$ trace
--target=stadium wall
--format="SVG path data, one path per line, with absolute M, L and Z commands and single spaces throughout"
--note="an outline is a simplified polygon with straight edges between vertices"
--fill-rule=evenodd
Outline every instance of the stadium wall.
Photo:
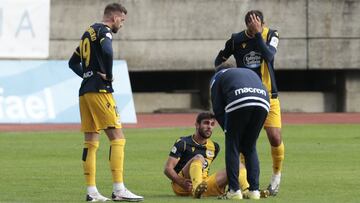
M 115 59 L 126 59 L 130 72 L 134 75 L 146 74 L 150 72 L 168 72 L 195 71 L 207 73 L 212 72 L 214 58 L 231 34 L 243 30 L 245 26 L 243 21 L 245 13 L 252 9 L 259 9 L 263 11 L 266 23 L 272 28 L 278 30 L 281 38 L 275 63 L 277 70 L 293 75 L 299 72 L 306 75 L 312 75 L 315 70 L 319 76 L 317 80 L 333 80 L 331 89 L 312 88 L 313 92 L 309 94 L 305 89 L 284 89 L 281 98 L 284 111 L 319 112 L 339 111 L 350 112 L 360 112 L 360 75 L 360 1 L 346 0 L 319 0 L 315 1 L 305 0 L 224 0 L 220 1 L 212 0 L 121 0 L 129 12 L 127 21 L 124 28 L 114 38 Z M 68 59 L 72 53 L 82 33 L 89 24 L 100 21 L 104 6 L 113 1 L 105 0 L 51 0 L 50 34 L 50 59 Z M 139 106 L 140 112 L 150 112 L 157 108 L 172 107 L 167 101 L 168 93 L 157 92 L 155 97 L 150 96 L 148 100 L 136 99 L 146 94 L 135 91 L 135 106 Z M 196 97 L 206 101 L 207 90 L 204 84 L 199 88 L 195 85 L 199 93 L 188 92 L 186 97 L 183 93 L 172 93 L 182 99 L 174 101 L 173 108 L 200 108 L 206 106 L 203 101 L 199 103 L 193 102 Z M 320 77 L 327 72 L 335 73 L 333 77 Z M 316 78 L 314 83 L 309 85 L 317 86 Z M 156 106 L 145 108 L 152 103 Z

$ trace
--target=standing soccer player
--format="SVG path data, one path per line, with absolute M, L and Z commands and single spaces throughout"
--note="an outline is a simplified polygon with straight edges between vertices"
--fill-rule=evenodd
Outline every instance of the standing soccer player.
M 278 90 L 276 84 L 274 70 L 274 59 L 279 41 L 278 31 L 269 29 L 265 26 L 262 12 L 257 10 L 252 10 L 247 13 L 245 17 L 245 21 L 247 29 L 239 33 L 234 33 L 226 43 L 224 49 L 220 51 L 215 60 L 215 67 L 226 61 L 232 54 L 236 61 L 237 67 L 242 67 L 250 69 L 256 72 L 261 79 L 263 84 L 267 88 L 270 98 L 270 111 L 264 125 L 271 147 L 271 151 L 273 162 L 273 174 L 268 188 L 270 195 L 275 196 L 278 192 L 280 184 L 282 164 L 284 159 L 284 145 L 281 136 L 281 115 L 280 104 L 278 96 Z
M 229 186 L 228 192 L 224 195 L 223 199 L 242 199 L 243 196 L 239 186 L 238 175 L 239 177 L 239 158 L 240 152 L 244 155 L 247 172 L 247 179 L 249 183 L 249 190 L 246 195 L 246 198 L 253 199 L 260 199 L 259 182 L 259 176 L 260 172 L 259 163 L 256 147 L 256 143 L 260 132 L 269 111 L 269 97 L 267 91 L 262 84 L 260 79 L 253 71 L 246 69 L 219 67 L 211 80 L 210 91 L 211 89 L 211 98 L 213 109 L 216 119 L 225 133 L 225 150 L 226 172 L 228 178 Z
M 106 6 L 104 13 L 102 22 L 91 25 L 84 33 L 81 38 L 80 44 L 76 49 L 69 61 L 69 66 L 77 75 L 83 79 L 79 92 L 79 98 L 81 122 L 81 130 L 84 134 L 85 142 L 82 156 L 84 173 L 87 186 L 87 190 L 86 201 L 96 202 L 110 200 L 100 194 L 96 186 L 95 178 L 96 172 L 96 153 L 99 146 L 99 136 L 100 130 L 104 130 L 111 143 L 110 147 L 109 158 L 113 181 L 113 187 L 112 200 L 117 201 L 142 201 L 143 197 L 134 194 L 127 190 L 123 182 L 123 169 L 125 140 L 116 105 L 112 94 L 113 90 L 112 84 L 113 78 L 112 68 L 113 64 L 112 33 L 116 33 L 122 26 L 126 18 L 127 10 L 121 4 L 113 3 Z

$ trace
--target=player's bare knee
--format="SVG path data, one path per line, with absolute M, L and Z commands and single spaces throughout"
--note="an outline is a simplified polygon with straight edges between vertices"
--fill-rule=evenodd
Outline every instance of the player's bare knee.
M 280 128 L 268 127 L 270 128 L 266 128 L 266 132 L 270 143 L 272 145 L 270 146 L 276 147 L 280 145 L 282 141 L 281 136 L 281 128 Z
M 270 141 L 271 146 L 276 147 L 278 147 L 281 143 L 282 141 L 280 136 L 276 136 L 278 137 L 268 137 L 269 139 L 269 143 Z
M 105 129 L 105 132 L 109 139 L 110 140 L 121 139 L 125 139 L 124 135 L 121 129 L 119 128 L 107 128 L 109 129 Z
M 85 141 L 98 141 L 99 139 L 99 134 L 95 132 L 86 132 L 85 131 L 84 136 Z
M 225 169 L 222 170 L 216 173 L 216 181 L 220 189 L 221 188 L 225 188 L 225 187 L 228 183 L 227 174 Z

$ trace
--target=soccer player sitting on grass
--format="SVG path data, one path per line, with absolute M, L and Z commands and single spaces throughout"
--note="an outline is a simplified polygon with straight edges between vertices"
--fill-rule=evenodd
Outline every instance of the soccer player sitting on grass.
M 198 114 L 195 125 L 196 129 L 195 134 L 179 138 L 172 148 L 165 166 L 164 173 L 172 182 L 172 188 L 175 194 L 179 196 L 192 196 L 195 198 L 200 198 L 203 196 L 217 196 L 221 195 L 225 192 L 225 188 L 228 183 L 227 179 L 226 170 L 224 169 L 209 176 L 209 167 L 216 157 L 220 149 L 218 144 L 210 139 L 211 136 L 216 123 L 214 115 L 209 112 L 205 112 Z M 239 180 L 242 191 L 246 191 L 249 186 L 246 177 L 246 171 L 244 167 L 241 167 L 240 171 Z

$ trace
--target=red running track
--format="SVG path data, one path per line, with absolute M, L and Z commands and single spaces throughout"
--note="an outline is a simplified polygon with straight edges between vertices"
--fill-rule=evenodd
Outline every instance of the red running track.
M 360 124 L 360 113 L 283 113 L 282 116 L 283 121 L 283 125 L 290 124 Z M 138 124 L 124 124 L 123 128 L 151 128 L 174 127 L 190 127 L 194 126 L 195 119 L 197 114 L 193 113 L 186 113 L 182 114 L 137 114 Z M 80 129 L 80 124 L 0 124 L 0 132 L 29 131 L 43 131 L 74 130 L 76 131 Z

